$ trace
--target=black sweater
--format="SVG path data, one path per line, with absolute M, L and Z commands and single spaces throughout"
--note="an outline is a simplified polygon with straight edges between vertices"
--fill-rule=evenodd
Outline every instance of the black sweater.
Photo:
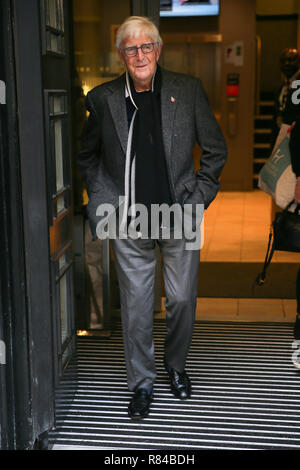
M 150 211 L 151 204 L 159 204 L 166 203 L 171 206 L 172 200 L 169 185 L 165 158 L 163 150 L 163 146 L 162 142 L 152 142 L 149 137 L 149 141 L 144 144 L 148 146 L 149 151 L 144 154 L 139 156 L 143 160 L 139 167 L 140 169 L 136 176 L 135 186 L 136 194 L 136 203 L 143 203 Z M 128 121 L 129 126 L 135 109 L 129 97 L 127 97 L 126 101 Z M 160 114 L 160 100 L 158 96 L 157 101 L 157 105 Z M 149 92 L 142 92 L 141 95 L 152 92 Z

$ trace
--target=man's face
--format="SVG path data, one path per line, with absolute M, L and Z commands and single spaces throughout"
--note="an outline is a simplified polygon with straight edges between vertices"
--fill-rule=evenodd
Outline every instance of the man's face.
M 299 60 L 298 51 L 295 49 L 285 49 L 281 55 L 280 60 L 280 69 L 283 74 L 288 78 L 291 78 L 298 69 L 300 64 Z
M 136 56 L 130 56 L 126 55 L 125 48 L 136 46 L 139 47 L 144 44 L 154 43 L 153 39 L 149 36 L 143 33 L 142 33 L 136 38 L 127 38 L 122 42 L 119 54 L 123 64 L 125 64 L 133 81 L 137 91 L 142 91 L 150 88 L 152 79 L 156 69 L 156 64 L 159 59 L 161 51 L 161 46 L 159 47 L 155 44 L 152 52 L 147 53 L 143 53 L 141 49 L 138 49 Z

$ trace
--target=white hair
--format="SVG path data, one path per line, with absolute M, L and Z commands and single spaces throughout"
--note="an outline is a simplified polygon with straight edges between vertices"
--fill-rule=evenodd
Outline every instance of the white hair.
M 136 38 L 142 33 L 146 34 L 153 39 L 153 41 L 159 45 L 163 42 L 161 38 L 157 27 L 149 18 L 140 16 L 131 16 L 126 19 L 119 28 L 116 35 L 116 48 L 119 49 L 123 41 L 127 38 Z

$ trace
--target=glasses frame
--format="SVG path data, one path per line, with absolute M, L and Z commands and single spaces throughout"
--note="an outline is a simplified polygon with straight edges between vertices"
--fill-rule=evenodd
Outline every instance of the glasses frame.
M 138 51 L 140 48 L 144 55 L 146 55 L 152 53 L 154 50 L 154 46 L 158 43 L 152 42 L 149 43 L 145 43 L 138 47 L 139 46 L 130 46 L 123 49 L 124 53 L 126 56 L 127 57 L 136 57 L 138 53 Z M 143 49 L 143 47 L 148 46 L 151 45 L 152 47 L 151 51 L 145 52 Z M 128 54 L 128 49 L 134 49 L 135 51 L 136 52 L 132 54 Z

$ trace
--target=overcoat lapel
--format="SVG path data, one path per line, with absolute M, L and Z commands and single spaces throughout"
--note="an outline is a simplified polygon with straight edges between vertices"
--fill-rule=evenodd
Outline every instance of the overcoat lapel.
M 171 159 L 171 154 L 173 135 L 173 129 L 177 105 L 178 104 L 180 89 L 176 84 L 176 82 L 171 74 L 169 75 L 167 71 L 162 70 L 163 76 L 161 92 L 161 105 L 162 125 L 163 139 L 166 157 L 166 158 Z
M 113 82 L 111 89 L 112 93 L 108 97 L 108 103 L 114 123 L 116 131 L 125 155 L 126 155 L 126 151 L 128 136 L 128 122 L 126 105 L 125 96 L 125 80 L 123 75 L 117 81 Z
M 162 73 L 161 104 L 162 125 L 163 139 L 166 156 L 169 160 L 171 157 L 171 153 L 174 121 L 180 92 L 180 87 L 176 85 L 176 80 L 173 75 L 162 69 Z M 117 80 L 111 83 L 111 93 L 108 97 L 108 103 L 114 123 L 116 131 L 125 155 L 126 155 L 126 151 L 128 136 L 128 123 L 125 96 L 125 75 L 123 75 Z

